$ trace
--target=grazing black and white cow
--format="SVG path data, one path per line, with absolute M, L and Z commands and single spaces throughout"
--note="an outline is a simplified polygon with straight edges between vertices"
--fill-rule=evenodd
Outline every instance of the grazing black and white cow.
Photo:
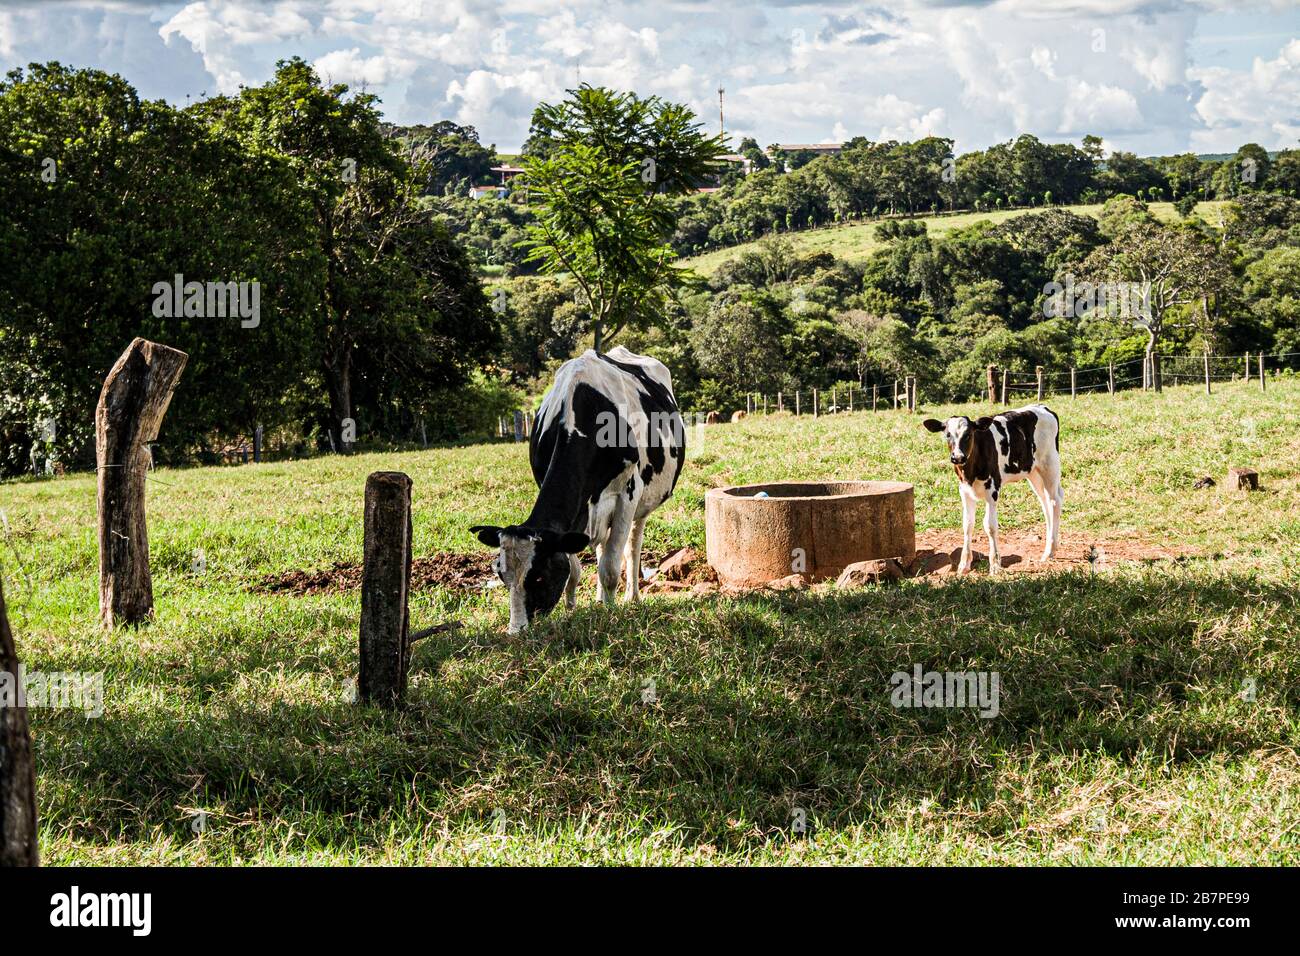
M 646 517 L 672 494 L 685 456 L 685 429 L 673 393 L 670 371 L 656 359 L 636 355 L 620 346 L 603 355 L 591 350 L 562 365 L 539 410 L 530 441 L 530 465 L 540 491 L 531 513 L 522 524 L 505 527 L 477 526 L 470 529 L 484 543 L 500 549 L 493 567 L 510 592 L 510 633 L 518 632 L 556 606 L 562 593 L 572 609 L 581 572 L 578 554 L 590 543 L 598 549 L 598 598 L 612 604 L 621 573 L 626 570 L 626 600 L 638 599 L 642 540 Z
M 972 562 L 972 537 L 978 501 L 985 501 L 985 529 L 989 539 L 990 572 L 1001 571 L 997 537 L 997 506 L 1002 486 L 1027 478 L 1039 500 L 1046 523 L 1045 546 L 1041 561 L 1048 561 L 1059 543 L 1060 529 L 1059 525 L 1063 499 L 1059 450 L 1059 418 L 1042 403 L 974 421 L 964 416 L 951 417 L 944 422 L 929 418 L 922 423 L 931 432 L 943 432 L 950 451 L 950 460 L 958 477 L 963 509 L 963 548 L 958 570 L 963 573 L 970 570 Z

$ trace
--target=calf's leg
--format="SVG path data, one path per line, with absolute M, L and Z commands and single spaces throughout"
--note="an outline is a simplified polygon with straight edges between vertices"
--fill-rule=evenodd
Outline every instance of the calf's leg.
M 972 489 L 963 482 L 960 486 L 960 490 L 963 513 L 963 547 L 958 567 L 958 573 L 965 573 L 969 571 L 973 562 L 972 545 L 972 540 L 976 514 L 976 498 Z
M 997 518 L 997 501 L 991 497 L 985 499 L 985 510 L 984 527 L 989 543 L 989 569 L 991 574 L 1001 573 L 1000 555 L 997 540 L 998 523 Z

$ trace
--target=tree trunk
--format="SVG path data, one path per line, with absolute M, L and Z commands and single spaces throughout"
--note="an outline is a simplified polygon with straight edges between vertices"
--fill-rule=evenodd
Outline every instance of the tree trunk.
M 14 642 L 7 619 L 2 586 L 0 589 L 0 681 L 13 681 L 8 690 L 0 686 L 0 867 L 38 865 L 38 850 L 34 763 L 26 707 L 18 707 L 20 671 Z M 8 700 L 9 692 L 16 699 Z
M 154 441 L 188 358 L 187 354 L 137 337 L 117 361 L 105 381 L 96 410 L 96 442 L 98 473 L 98 531 L 100 570 L 100 613 L 103 626 L 140 623 L 152 615 L 153 603 L 145 511 L 145 479 L 152 458 L 146 443 Z
M 355 430 L 351 392 L 351 353 L 345 346 L 332 351 L 324 366 L 326 384 L 331 406 L 331 427 L 339 436 L 339 449 L 346 454 L 350 454 L 353 449 Z

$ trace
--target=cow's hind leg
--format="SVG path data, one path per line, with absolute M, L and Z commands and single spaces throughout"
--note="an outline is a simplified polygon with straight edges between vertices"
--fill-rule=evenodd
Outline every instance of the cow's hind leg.
M 646 518 L 642 517 L 633 521 L 624 554 L 624 567 L 626 578 L 625 601 L 637 601 L 639 597 L 639 586 L 641 575 L 641 557 L 643 536 Z

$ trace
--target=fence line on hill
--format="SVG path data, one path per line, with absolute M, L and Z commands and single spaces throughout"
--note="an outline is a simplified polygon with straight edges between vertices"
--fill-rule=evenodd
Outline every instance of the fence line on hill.
M 979 390 L 990 403 L 1006 406 L 1020 394 L 1030 393 L 1037 399 L 1104 392 L 1115 396 L 1126 390 L 1160 391 L 1164 385 L 1201 384 L 1210 395 L 1215 383 L 1246 382 L 1266 390 L 1269 376 L 1285 371 L 1300 372 L 1300 351 L 1276 353 L 1249 352 L 1238 355 L 1157 355 L 1153 364 L 1144 356 L 1097 366 L 1050 369 L 1037 365 L 1032 380 L 1013 380 L 1010 369 L 987 365 Z M 788 391 L 745 393 L 745 407 L 729 414 L 717 413 L 717 421 L 731 420 L 735 417 L 786 413 L 811 417 L 857 411 L 903 410 L 914 414 L 918 405 L 919 378 L 914 375 L 903 375 L 866 385 Z M 531 436 L 535 414 L 520 409 L 498 421 L 497 437 L 525 441 Z

